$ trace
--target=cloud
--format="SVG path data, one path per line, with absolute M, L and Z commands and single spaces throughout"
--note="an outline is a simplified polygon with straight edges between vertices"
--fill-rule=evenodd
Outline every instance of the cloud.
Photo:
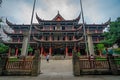
M 83 3 L 84 15 L 86 21 L 90 23 L 99 23 L 101 20 L 104 21 L 103 17 L 104 19 L 104 15 L 99 9 L 98 1 L 97 0 L 93 0 L 87 1 L 89 0 L 83 0 Z M 89 20 L 90 21 L 88 21 L 88 20 Z
M 79 15 L 78 11 L 79 11 L 77 7 L 75 6 L 77 5 L 72 5 L 72 3 L 69 3 L 69 0 L 51 0 L 53 1 L 49 0 L 43 0 L 44 7 L 45 5 L 46 7 L 47 8 L 42 7 L 38 7 L 36 11 L 41 18 L 46 19 L 51 19 L 55 17 L 57 13 L 58 10 L 62 16 L 66 19 L 73 19 L 77 17 L 76 15 Z
M 118 0 L 89 0 L 91 1 L 87 0 L 81 0 L 83 1 L 84 13 L 85 17 L 87 22 L 92 23 L 103 23 L 107 21 L 111 16 L 112 20 L 114 20 L 119 16 L 120 16 L 119 12 L 120 14 L 120 4 L 119 6 L 120 1 Z
M 3 16 L 5 18 L 9 18 L 7 19 L 11 21 L 12 19 L 13 23 L 15 22 L 16 23 L 28 23 L 30 19 L 30 16 L 28 15 L 31 15 L 31 6 L 26 3 L 23 2 L 23 0 L 14 0 L 10 1 L 4 1 L 4 5 L 2 6 L 1 11 L 2 14 L 0 16 Z
M 35 12 L 39 14 L 37 15 L 43 19 L 49 19 L 49 20 L 55 17 L 57 13 L 58 10 L 62 16 L 66 19 L 72 19 L 76 18 L 79 14 L 80 11 L 79 10 L 76 5 L 72 5 L 72 3 L 69 3 L 69 0 L 51 0 L 53 1 L 49 0 L 42 0 L 40 1 L 41 0 L 37 1 L 36 5 Z M 27 3 L 23 0 L 12 0 L 12 2 L 8 1 L 5 2 L 4 4 L 5 4 L 2 8 L 3 17 L 4 16 L 8 18 L 8 20 L 13 21 L 14 24 L 14 22 L 17 23 L 25 23 L 29 24 L 31 19 L 32 9 L 33 4 L 31 3 L 32 4 Z M 36 20 L 35 14 L 34 17 L 34 22 L 38 22 Z M 43 5 L 40 5 L 41 4 Z
M 66 20 L 77 18 L 76 17 L 79 15 L 80 11 L 80 5 L 79 0 L 37 0 L 36 4 L 35 13 L 37 13 L 39 17 L 46 20 L 47 19 L 51 20 L 52 19 L 56 16 L 58 9 L 60 13 Z M 90 23 L 101 23 L 107 21 L 112 15 L 112 18 L 116 18 L 116 17 L 120 16 L 118 13 L 119 13 L 120 6 L 113 6 L 116 4 L 111 2 L 116 1 L 118 0 L 109 0 L 109 2 L 105 2 L 104 0 L 97 1 L 99 0 L 82 0 L 83 2 L 83 6 L 84 12 L 85 22 Z M 30 24 L 31 16 L 32 12 L 33 0 L 5 0 L 2 6 L 2 8 L 0 8 L 0 16 L 6 17 L 12 22 L 18 24 Z M 34 22 L 36 23 L 37 21 L 35 15 L 34 16 Z M 111 9 L 107 9 L 110 7 L 111 7 Z

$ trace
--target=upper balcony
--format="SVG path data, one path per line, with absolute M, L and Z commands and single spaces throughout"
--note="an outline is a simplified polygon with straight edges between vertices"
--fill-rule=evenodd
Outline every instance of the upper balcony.
M 42 27 L 34 26 L 35 29 L 41 32 L 71 32 L 82 31 L 82 26 L 81 26 L 76 29 L 75 30 L 74 26 L 68 27 L 70 26 L 60 26 L 62 27 L 58 26 L 51 26 L 45 27 L 47 26 Z

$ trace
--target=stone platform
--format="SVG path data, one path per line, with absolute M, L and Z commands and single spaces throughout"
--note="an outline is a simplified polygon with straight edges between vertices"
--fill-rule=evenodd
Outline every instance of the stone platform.
M 72 60 L 50 60 L 49 64 L 46 60 L 42 60 L 41 63 L 41 71 L 42 75 L 41 73 L 40 75 L 36 77 L 26 76 L 0 76 L 0 80 L 120 80 L 120 76 L 106 75 L 84 75 L 84 76 L 82 75 L 78 77 L 73 76 L 72 67 Z
M 59 56 L 56 55 L 54 56 L 50 56 L 50 59 L 53 60 L 67 60 L 72 59 L 72 56 L 67 56 L 57 55 Z M 43 56 L 40 58 L 44 59 L 47 57 Z

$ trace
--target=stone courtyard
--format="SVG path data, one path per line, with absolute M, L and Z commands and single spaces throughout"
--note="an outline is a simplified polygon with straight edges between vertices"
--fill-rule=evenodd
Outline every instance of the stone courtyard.
M 0 80 L 119 80 L 120 78 L 120 76 L 108 75 L 82 75 L 79 77 L 75 77 L 73 76 L 72 67 L 72 60 L 50 60 L 49 64 L 48 62 L 45 61 L 47 60 L 42 60 L 41 63 L 41 73 L 40 75 L 36 77 L 26 76 L 0 76 Z

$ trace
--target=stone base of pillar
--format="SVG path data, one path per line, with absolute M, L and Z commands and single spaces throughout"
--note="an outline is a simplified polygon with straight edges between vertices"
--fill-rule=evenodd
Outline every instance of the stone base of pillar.
M 40 74 L 41 70 L 40 69 L 41 59 L 38 51 L 35 51 L 35 58 L 33 60 L 33 65 L 31 75 L 34 76 L 38 76 Z
M 79 57 L 77 56 L 77 52 L 73 51 L 73 72 L 74 76 L 80 76 L 80 66 Z

